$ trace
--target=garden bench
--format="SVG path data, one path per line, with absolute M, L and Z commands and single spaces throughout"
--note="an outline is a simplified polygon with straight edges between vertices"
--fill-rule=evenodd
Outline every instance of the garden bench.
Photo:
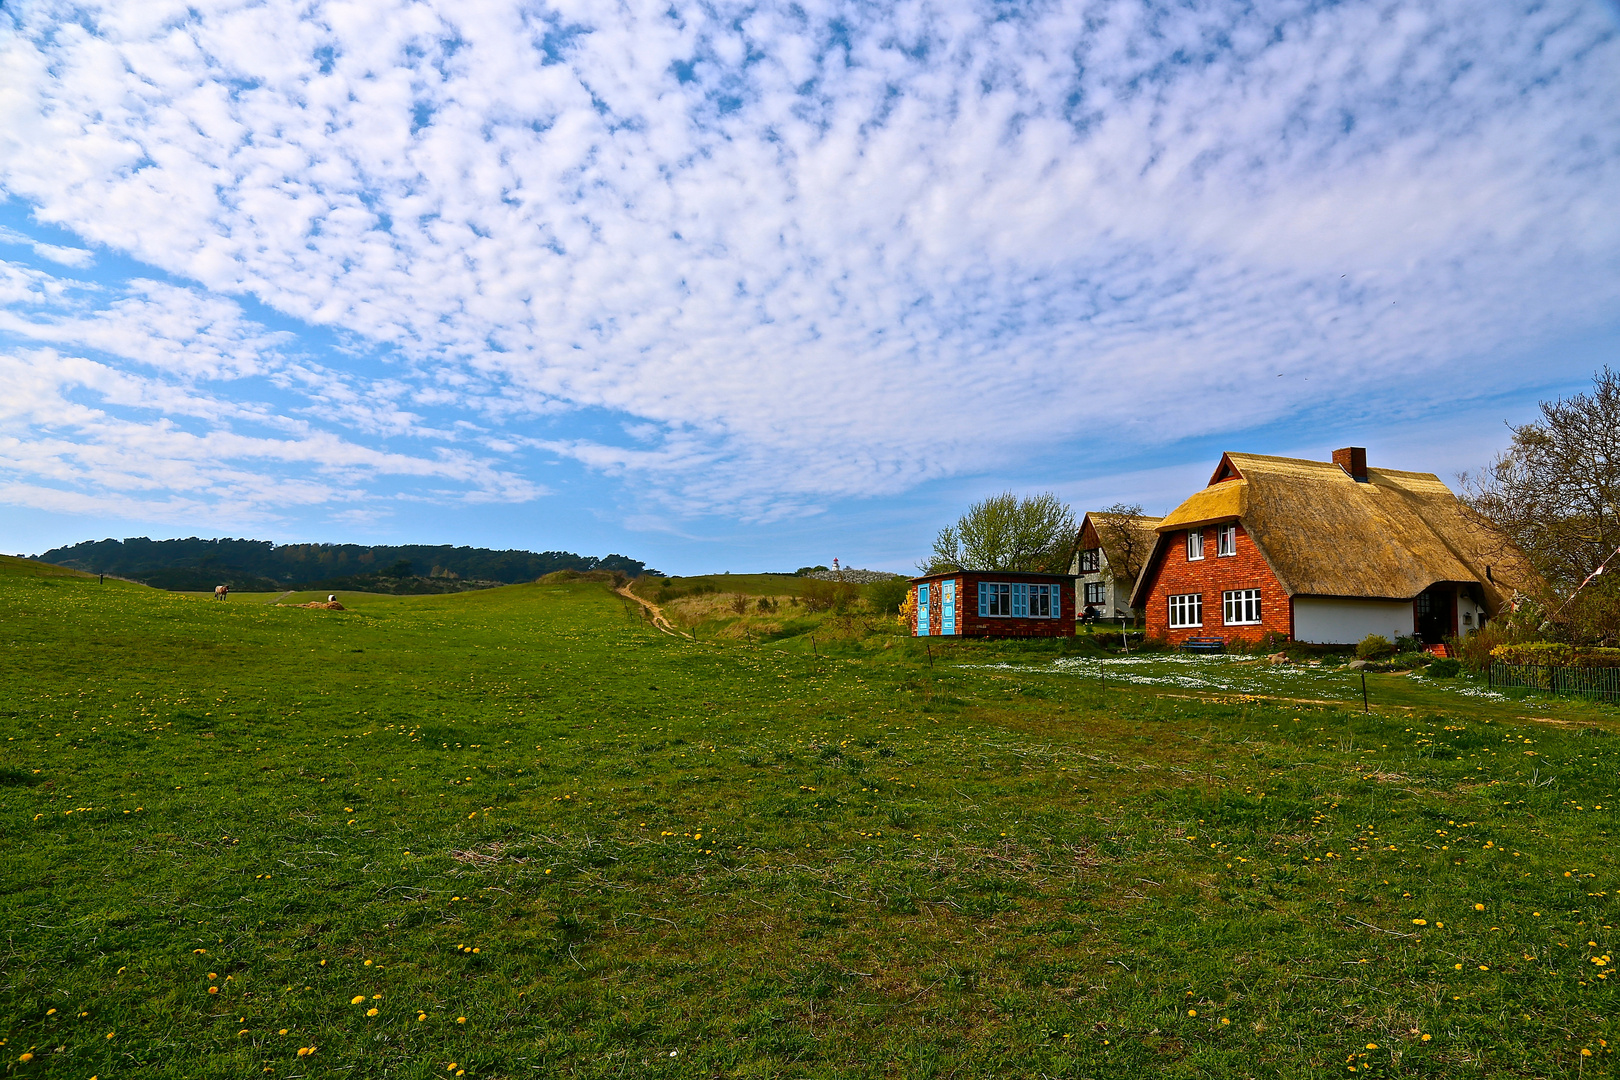
M 1181 644 L 1180 651 L 1184 652 L 1205 653 L 1224 653 L 1224 640 L 1217 638 L 1189 638 Z

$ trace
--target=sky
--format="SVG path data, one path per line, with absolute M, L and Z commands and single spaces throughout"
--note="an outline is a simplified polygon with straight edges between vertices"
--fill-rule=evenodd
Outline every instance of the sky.
M 999 491 L 1054 491 L 1082 511 L 1123 500 L 1162 514 L 1205 483 L 1223 449 L 1326 459 L 1336 446 L 1368 446 L 1370 464 L 1457 476 L 1486 464 L 1541 401 L 1579 391 L 1620 349 L 1620 4 L 1588 2 L 1000 2 L 586 3 L 236 0 L 12 2 L 0 6 L 0 550 L 27 553 L 102 536 L 244 536 L 281 542 L 440 543 L 626 554 L 676 574 L 843 564 L 906 571 L 969 503 Z

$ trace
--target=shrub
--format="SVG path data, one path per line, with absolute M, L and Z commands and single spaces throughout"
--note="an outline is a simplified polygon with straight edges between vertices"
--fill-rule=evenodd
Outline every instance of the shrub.
M 729 605 L 734 613 L 740 616 L 746 614 L 749 606 L 749 599 L 745 594 L 737 593 L 731 598 Z
M 1459 674 L 1462 668 L 1461 662 L 1455 658 L 1444 658 L 1435 660 L 1429 664 L 1426 673 L 1430 678 L 1453 678 Z
M 1366 660 L 1377 660 L 1392 656 L 1395 652 L 1395 646 L 1383 636 L 1378 634 L 1370 634 L 1361 640 L 1356 649 L 1356 654 L 1358 658 Z
M 890 614 L 898 611 L 910 592 L 910 584 L 908 579 L 897 577 L 891 579 L 869 583 L 862 590 L 865 598 L 879 614 Z
M 1436 659 L 1432 655 L 1421 651 L 1404 651 L 1396 654 L 1390 662 L 1392 667 L 1408 669 L 1424 667 L 1433 663 Z
M 1423 643 L 1416 636 L 1403 635 L 1396 638 L 1394 644 L 1397 653 L 1420 653 L 1424 651 Z
M 1540 642 L 1498 645 L 1491 650 L 1490 657 L 1496 662 L 1513 665 L 1570 666 L 1595 667 L 1620 667 L 1620 649 L 1585 647 Z

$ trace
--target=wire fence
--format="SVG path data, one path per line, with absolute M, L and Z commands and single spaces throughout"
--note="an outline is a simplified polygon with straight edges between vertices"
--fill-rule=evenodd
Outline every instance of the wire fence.
M 1521 688 L 1561 695 L 1570 695 L 1610 701 L 1620 701 L 1620 667 L 1584 667 L 1549 665 L 1514 665 L 1494 663 L 1489 668 L 1489 684 L 1492 689 L 1507 688 Z

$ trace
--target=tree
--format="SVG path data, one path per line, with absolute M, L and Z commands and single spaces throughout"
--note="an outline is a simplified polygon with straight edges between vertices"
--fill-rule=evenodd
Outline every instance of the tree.
M 1620 642 L 1620 558 L 1609 563 L 1610 572 L 1586 580 L 1620 545 L 1620 373 L 1606 366 L 1595 378 L 1593 391 L 1541 404 L 1539 420 L 1511 427 L 1512 444 L 1478 476 L 1464 477 L 1465 501 L 1495 529 L 1501 538 L 1523 552 L 1544 582 L 1544 593 L 1537 598 L 1547 610 L 1555 635 L 1575 643 Z
M 958 570 L 1067 572 L 1076 539 L 1076 526 L 1071 508 L 1049 492 L 1023 499 L 1009 491 L 974 503 L 955 525 L 946 527 L 937 535 L 930 558 L 919 565 L 925 574 Z
M 1116 581 L 1125 583 L 1127 587 L 1135 582 L 1150 551 L 1152 534 L 1143 530 L 1136 522 L 1143 516 L 1143 507 L 1139 504 L 1116 503 L 1091 515 L 1102 546 L 1108 554 L 1111 571 Z

